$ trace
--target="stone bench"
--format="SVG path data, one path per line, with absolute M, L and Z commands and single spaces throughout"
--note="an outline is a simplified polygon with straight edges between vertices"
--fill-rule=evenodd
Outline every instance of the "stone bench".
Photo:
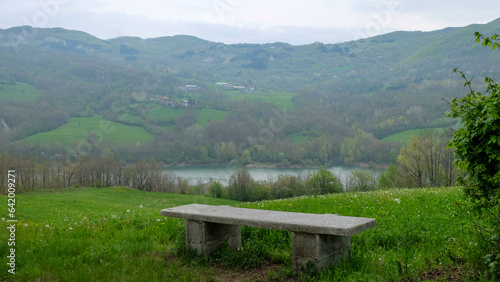
M 292 256 L 293 270 L 298 273 L 301 267 L 309 262 L 313 262 L 318 269 L 337 262 L 341 257 L 347 257 L 350 249 L 352 235 L 376 226 L 376 220 L 371 218 L 350 217 L 331 214 L 313 214 L 265 210 L 194 204 L 160 210 L 162 216 L 186 219 L 186 249 L 195 250 L 204 255 L 208 255 L 226 241 L 231 248 L 236 249 L 241 246 L 241 226 L 246 226 L 290 231 L 292 242 Z

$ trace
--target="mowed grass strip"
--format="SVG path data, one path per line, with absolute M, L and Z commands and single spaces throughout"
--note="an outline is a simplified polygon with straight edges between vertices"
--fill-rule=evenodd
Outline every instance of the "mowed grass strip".
M 251 208 L 313 213 L 332 213 L 348 216 L 370 217 L 377 219 L 377 226 L 353 236 L 349 260 L 343 260 L 335 267 L 327 268 L 309 278 L 322 281 L 395 281 L 403 279 L 414 280 L 427 271 L 456 265 L 451 259 L 472 254 L 481 243 L 466 232 L 473 224 L 467 209 L 457 203 L 465 202 L 460 188 L 410 189 L 324 195 L 251 203 L 242 203 L 203 196 L 181 195 L 145 192 L 124 188 L 66 188 L 68 189 L 24 193 L 16 196 L 16 217 L 19 221 L 16 225 L 16 279 L 22 281 L 34 280 L 55 281 L 160 281 L 225 280 L 219 276 L 220 264 L 214 272 L 211 262 L 218 261 L 223 265 L 238 265 L 248 259 L 278 263 L 282 265 L 277 272 L 268 272 L 268 277 L 279 280 L 289 278 L 291 266 L 291 253 L 290 232 L 242 227 L 243 249 L 235 252 L 225 250 L 214 258 L 200 259 L 178 252 L 184 248 L 184 220 L 160 217 L 160 209 L 192 203 L 241 206 Z M 0 279 L 13 279 L 7 271 L 7 264 L 0 267 Z M 0 254 L 8 254 L 8 244 L 0 244 Z M 7 218 L 8 211 L 0 210 L 0 217 Z M 4 231 L 9 223 L 2 221 L 0 226 Z M 245 274 L 259 271 L 250 269 Z M 0 196 L 6 202 L 7 196 Z
M 15 84 L 6 84 L 0 83 L 0 100 L 4 99 L 8 101 L 31 101 L 36 99 L 39 94 L 38 89 L 33 85 L 25 83 L 16 82 Z
M 148 132 L 143 127 L 135 126 L 131 126 L 105 120 L 100 116 L 95 116 L 93 117 L 87 117 L 71 118 L 69 122 L 52 131 L 40 133 L 25 138 L 26 141 L 30 142 L 55 143 L 59 142 L 62 144 L 74 144 L 87 139 L 89 133 L 94 135 L 93 140 L 97 140 L 97 141 L 106 139 L 116 143 L 129 144 L 142 144 L 153 140 L 154 136 Z

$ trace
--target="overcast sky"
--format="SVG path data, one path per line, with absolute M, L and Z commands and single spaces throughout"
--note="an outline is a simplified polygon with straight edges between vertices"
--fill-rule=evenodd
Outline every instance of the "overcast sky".
M 316 42 L 335 43 L 364 38 L 397 30 L 413 31 L 418 30 L 426 31 L 440 29 L 451 26 L 460 27 L 475 23 L 486 23 L 500 17 L 500 1 L 482 0 L 470 1 L 443 0 L 314 0 L 147 0 L 0 0 L 0 28 L 4 29 L 15 26 L 26 25 L 37 27 L 59 27 L 84 31 L 102 39 L 107 39 L 122 36 L 136 36 L 147 38 L 182 34 L 193 35 L 207 40 L 228 43 L 258 43 L 285 42 L 297 45 Z

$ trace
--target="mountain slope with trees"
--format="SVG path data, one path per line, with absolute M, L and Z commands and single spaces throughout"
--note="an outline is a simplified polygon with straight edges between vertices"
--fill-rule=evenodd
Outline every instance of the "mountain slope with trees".
M 323 165 L 334 163 L 350 165 L 361 162 L 388 163 L 395 160 L 400 144 L 381 143 L 376 140 L 398 132 L 411 129 L 451 126 L 453 122 L 443 117 L 448 105 L 442 99 L 450 101 L 462 90 L 451 70 L 459 64 L 465 73 L 496 78 L 500 70 L 500 54 L 488 52 L 473 43 L 470 35 L 477 30 L 492 33 L 500 28 L 500 18 L 488 24 L 426 32 L 395 32 L 361 40 L 335 44 L 318 43 L 296 46 L 284 43 L 254 44 L 222 44 L 184 35 L 146 39 L 127 37 L 103 40 L 83 32 L 54 28 L 42 29 L 23 26 L 0 31 L 0 150 L 39 155 L 65 155 L 74 159 L 86 154 L 98 156 L 104 151 L 127 163 L 151 158 L 164 163 L 274 163 L 282 165 Z M 55 130 L 68 123 L 70 118 L 83 118 L 102 115 L 104 126 L 82 133 L 81 139 L 69 145 L 56 142 L 30 142 L 26 137 Z M 111 130 L 110 121 L 132 126 L 141 126 L 154 136 L 154 140 L 145 144 L 118 144 L 100 136 L 107 130 Z M 231 89 L 216 82 L 222 82 L 243 88 Z M 489 61 L 487 69 L 477 62 Z

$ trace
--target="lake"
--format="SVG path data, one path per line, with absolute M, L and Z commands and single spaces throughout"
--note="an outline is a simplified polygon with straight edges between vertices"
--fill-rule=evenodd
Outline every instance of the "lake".
M 164 173 L 172 173 L 188 180 L 191 185 L 195 185 L 201 182 L 209 182 L 211 178 L 226 186 L 232 174 L 240 168 L 235 166 L 182 166 L 180 167 L 169 167 L 164 169 Z M 248 170 L 254 180 L 259 181 L 263 180 L 276 179 L 278 175 L 286 175 L 305 176 L 318 170 L 320 168 L 259 168 L 249 167 Z M 379 174 L 383 171 L 370 169 L 365 169 L 357 167 L 351 167 L 334 166 L 327 168 L 327 169 L 340 179 L 344 185 L 352 170 L 356 169 L 361 170 L 368 170 L 377 174 Z

